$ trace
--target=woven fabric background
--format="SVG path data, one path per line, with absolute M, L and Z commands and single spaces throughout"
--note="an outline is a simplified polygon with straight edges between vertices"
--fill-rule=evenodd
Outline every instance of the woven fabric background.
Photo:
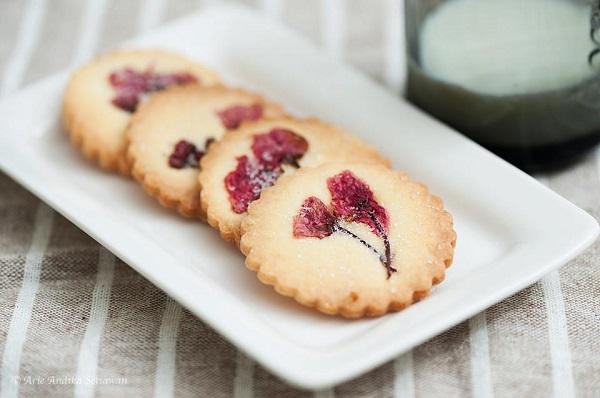
M 21 397 L 238 397 L 493 397 L 600 397 L 600 243 L 594 244 L 587 252 L 541 281 L 362 377 L 324 391 L 304 391 L 288 386 L 247 357 L 159 290 L 5 175 L 0 173 L 0 335 L 1 375 L 0 398 Z M 92 55 L 162 23 L 205 7 L 218 1 L 167 0 L 0 0 L 0 95 L 5 96 L 36 80 L 87 59 Z M 401 71 L 398 42 L 402 30 L 399 0 L 249 0 L 243 2 L 285 22 L 334 55 L 357 66 L 391 90 L 399 89 Z M 594 153 L 577 165 L 556 174 L 540 176 L 541 181 L 597 218 L 600 214 L 600 186 L 598 156 Z M 96 378 L 97 383 L 72 383 L 76 376 Z

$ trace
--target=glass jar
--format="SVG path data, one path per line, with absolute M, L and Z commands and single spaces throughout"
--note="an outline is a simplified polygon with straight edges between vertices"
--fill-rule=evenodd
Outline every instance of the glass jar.
M 574 160 L 600 140 L 600 73 L 600 53 L 596 58 L 600 34 L 594 35 L 599 26 L 598 1 L 578 0 L 406 0 L 406 25 L 408 52 L 407 98 L 418 106 L 509 161 L 528 171 L 560 167 Z

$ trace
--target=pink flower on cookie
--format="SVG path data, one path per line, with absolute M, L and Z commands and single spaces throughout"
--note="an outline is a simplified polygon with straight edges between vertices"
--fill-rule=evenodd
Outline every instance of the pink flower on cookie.
M 334 226 L 336 222 L 336 217 L 332 214 L 324 203 L 317 197 L 311 196 L 306 199 L 300 209 L 299 213 L 295 216 L 293 226 L 293 233 L 295 238 L 308 237 L 313 237 L 321 239 L 330 236 L 334 231 Z
M 183 85 L 198 82 L 197 78 L 192 74 L 185 72 L 180 72 L 168 74 L 155 73 L 151 67 L 141 72 L 128 67 L 124 67 L 111 73 L 108 78 L 111 85 L 116 91 L 115 95 L 112 100 L 112 104 L 119 108 L 128 112 L 134 112 L 143 96 L 148 93 L 163 90 L 172 85 Z
M 236 169 L 227 174 L 225 178 L 225 187 L 229 195 L 229 200 L 233 211 L 239 214 L 244 213 L 251 202 L 258 199 L 262 190 L 274 184 L 277 179 L 284 171 L 282 165 L 286 164 L 299 168 L 298 160 L 308 151 L 308 142 L 301 136 L 288 129 L 274 128 L 267 133 L 254 135 L 251 149 L 255 157 L 251 158 L 245 155 L 238 157 Z
M 214 142 L 214 138 L 210 137 L 205 141 L 204 150 L 199 150 L 195 144 L 183 139 L 180 140 L 174 145 L 173 150 L 168 159 L 168 164 L 171 168 L 180 169 L 188 167 L 193 168 L 199 168 L 199 162 L 204 155 L 209 146 Z
M 327 181 L 328 188 L 332 196 L 332 206 L 336 215 L 348 222 L 357 222 L 365 224 L 369 226 L 373 233 L 381 237 L 387 234 L 389 219 L 386 210 L 380 205 L 376 201 L 372 192 L 367 184 L 362 181 L 349 171 L 345 171 L 331 178 Z
M 351 172 L 347 170 L 327 179 L 327 185 L 332 198 L 330 211 L 319 198 L 312 196 L 305 199 L 298 213 L 294 218 L 293 225 L 293 234 L 295 238 L 313 238 L 323 239 L 337 232 L 347 235 L 356 240 L 379 257 L 382 264 L 386 269 L 388 277 L 397 270 L 391 265 L 392 259 L 388 231 L 389 218 L 387 212 L 375 199 L 370 187 Z M 348 223 L 356 222 L 366 224 L 374 234 L 383 239 L 384 247 L 384 254 L 363 239 L 343 226 L 341 221 Z
M 259 120 L 263 114 L 263 106 L 257 103 L 248 106 L 242 105 L 235 105 L 217 112 L 217 113 L 224 127 L 229 130 L 238 128 L 243 121 L 252 121 Z

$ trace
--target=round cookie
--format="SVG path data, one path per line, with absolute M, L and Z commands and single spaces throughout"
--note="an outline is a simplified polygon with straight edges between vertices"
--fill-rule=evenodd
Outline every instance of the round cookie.
M 129 169 L 125 157 L 126 144 L 124 132 L 132 113 L 149 93 L 161 90 L 169 86 L 199 83 L 205 85 L 215 85 L 219 80 L 215 73 L 179 55 L 159 50 L 120 50 L 103 55 L 84 66 L 74 73 L 67 86 L 63 101 L 63 120 L 65 128 L 75 146 L 79 148 L 87 158 L 96 161 L 103 169 L 129 174 Z
M 359 139 L 317 119 L 307 119 L 301 120 L 288 117 L 242 124 L 238 130 L 228 134 L 220 141 L 211 146 L 201 162 L 201 170 L 199 179 L 201 187 L 201 206 L 206 213 L 209 224 L 218 229 L 224 239 L 238 243 L 240 236 L 240 226 L 249 203 L 257 199 L 264 188 L 273 185 L 280 175 L 293 172 L 299 167 L 314 166 L 333 161 L 350 161 L 389 164 L 375 149 Z
M 173 87 L 154 95 L 139 108 L 133 116 L 126 132 L 128 143 L 127 157 L 134 177 L 149 194 L 157 198 L 162 205 L 176 209 L 184 216 L 205 218 L 200 206 L 200 188 L 198 180 L 198 168 L 200 159 L 210 145 L 229 130 L 234 129 L 244 120 L 255 120 L 265 117 L 275 117 L 285 114 L 280 106 L 265 101 L 262 97 L 245 91 L 218 86 L 206 87 L 193 85 L 181 87 Z
M 263 191 L 260 199 L 251 204 L 242 225 L 241 250 L 247 257 L 246 266 L 256 272 L 263 283 L 273 286 L 278 293 L 291 297 L 305 306 L 314 307 L 323 313 L 351 318 L 382 315 L 389 311 L 399 310 L 425 297 L 432 286 L 444 280 L 445 270 L 452 262 L 456 236 L 451 215 L 445 211 L 441 200 L 430 194 L 424 185 L 413 182 L 404 174 L 379 165 L 350 163 L 331 163 L 314 168 L 305 168 L 292 175 L 282 177 L 276 185 Z

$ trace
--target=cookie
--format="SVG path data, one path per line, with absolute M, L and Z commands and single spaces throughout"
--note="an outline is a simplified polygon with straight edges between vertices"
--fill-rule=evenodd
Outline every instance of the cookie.
M 199 180 L 202 188 L 201 197 L 201 206 L 206 213 L 209 224 L 218 229 L 225 240 L 239 242 L 240 232 L 240 225 L 249 204 L 258 198 L 263 188 L 273 185 L 280 175 L 294 172 L 299 167 L 314 166 L 333 161 L 349 161 L 382 163 L 387 164 L 386 160 L 374 149 L 357 138 L 346 133 L 337 128 L 314 119 L 301 120 L 290 118 L 275 119 L 243 124 L 239 130 L 229 133 L 219 142 L 211 146 L 201 162 L 201 170 Z
M 134 177 L 150 195 L 154 196 L 164 206 L 176 209 L 184 216 L 204 218 L 199 202 L 200 188 L 198 180 L 199 160 L 211 144 L 229 130 L 237 128 L 243 120 L 258 120 L 263 117 L 276 117 L 284 114 L 281 107 L 265 100 L 259 96 L 245 91 L 217 86 L 207 87 L 194 85 L 181 87 L 173 87 L 154 95 L 139 108 L 132 118 L 125 135 L 129 143 L 127 157 Z
M 273 287 L 280 294 L 291 297 L 303 305 L 315 308 L 324 313 L 352 318 L 381 315 L 391 311 L 399 310 L 425 297 L 433 286 L 444 279 L 446 268 L 451 265 L 456 239 L 452 217 L 444 208 L 441 200 L 430 194 L 424 185 L 412 181 L 404 174 L 376 164 L 332 163 L 313 168 L 303 168 L 293 175 L 284 176 L 273 186 L 263 191 L 260 199 L 251 204 L 242 225 L 241 250 L 246 256 L 246 266 L 257 273 L 260 281 Z
M 68 83 L 63 100 L 63 120 L 65 129 L 74 145 L 80 149 L 86 157 L 96 162 L 104 169 L 120 172 L 127 175 L 129 170 L 125 157 L 126 144 L 124 132 L 132 114 L 149 93 L 161 90 L 172 85 L 198 84 L 213 85 L 219 81 L 215 73 L 179 55 L 159 50 L 120 50 L 103 55 L 76 71 Z

